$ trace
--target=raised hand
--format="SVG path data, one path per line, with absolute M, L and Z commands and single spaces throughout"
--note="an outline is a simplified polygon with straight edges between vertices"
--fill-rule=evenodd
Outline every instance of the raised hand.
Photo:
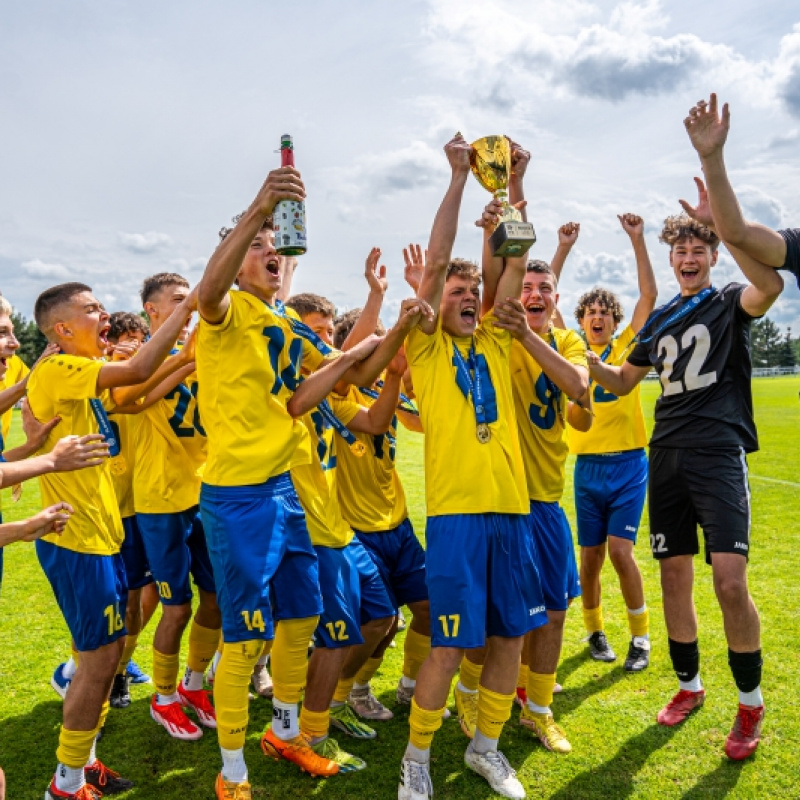
M 382 341 L 384 337 L 379 336 L 375 334 L 372 334 L 345 352 L 347 356 L 358 362 L 362 361 L 371 355 Z
M 396 325 L 397 329 L 409 331 L 423 319 L 433 321 L 434 317 L 434 313 L 430 305 L 425 300 L 416 297 L 406 299 L 402 301 Z
M 130 359 L 140 347 L 138 340 L 133 339 L 128 341 L 115 344 L 110 344 L 107 350 L 107 354 L 113 362 L 126 361 Z
M 373 246 L 366 260 L 365 267 L 365 276 L 371 292 L 378 293 L 384 295 L 388 288 L 387 269 L 384 265 L 377 266 L 383 252 L 378 248 Z
M 730 117 L 729 108 L 727 103 L 722 106 L 721 114 L 718 113 L 718 106 L 716 93 L 711 93 L 709 103 L 701 99 L 689 112 L 688 117 L 684 120 L 684 124 L 693 146 L 701 158 L 706 158 L 722 152 L 728 134 L 730 123 Z
M 60 346 L 55 343 L 48 343 L 34 364 L 32 369 L 36 367 L 41 361 L 50 356 L 60 352 Z
M 470 162 L 471 146 L 463 137 L 459 132 L 444 146 L 444 150 L 454 174 L 458 173 L 460 174 L 469 173 L 470 169 Z
M 571 248 L 578 239 L 580 231 L 580 223 L 570 221 L 561 226 L 558 230 L 558 239 L 559 245 L 563 245 Z
M 621 215 L 617 215 L 623 230 L 632 238 L 635 236 L 643 236 L 644 228 L 644 222 L 641 217 L 632 213 L 626 213 Z
M 499 328 L 509 331 L 514 339 L 522 340 L 527 335 L 530 330 L 527 320 L 525 310 L 520 300 L 516 299 L 507 299 L 494 305 L 494 311 L 496 318 L 494 325 Z
M 496 198 L 492 198 L 485 208 L 480 219 L 475 221 L 476 226 L 484 229 L 489 232 L 494 231 L 501 219 L 503 212 L 503 205 L 501 201 Z
M 694 179 L 698 192 L 698 197 L 697 206 L 691 206 L 686 200 L 680 199 L 679 202 L 688 215 L 700 223 L 710 228 L 714 229 L 714 221 L 712 216 L 708 193 L 704 183 L 699 177 L 695 177 Z
M 511 162 L 512 170 L 510 178 L 512 182 L 522 182 L 529 163 L 531 158 L 530 152 L 524 149 L 517 143 L 512 140 L 508 136 L 511 147 Z
M 405 281 L 412 289 L 416 293 L 420 286 L 427 257 L 427 250 L 423 251 L 420 245 L 410 244 L 408 247 L 403 249 L 403 254 L 405 263 L 404 274 Z
M 52 533 L 61 534 L 74 510 L 68 503 L 61 502 L 47 508 L 25 521 L 26 532 L 20 540 L 30 542 Z
M 288 166 L 275 169 L 269 173 L 254 202 L 261 213 L 267 216 L 272 213 L 278 201 L 283 200 L 301 201 L 305 199 L 305 188 L 299 172 L 293 167 Z
M 80 437 L 73 435 L 62 438 L 56 444 L 52 452 L 55 471 L 60 472 L 72 471 L 85 468 L 99 466 L 109 457 L 108 445 L 104 436 L 100 434 L 88 434 Z

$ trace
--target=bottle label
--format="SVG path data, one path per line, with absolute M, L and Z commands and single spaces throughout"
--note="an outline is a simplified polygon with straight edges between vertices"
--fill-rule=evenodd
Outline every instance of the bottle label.
M 299 255 L 306 252 L 306 227 L 304 203 L 295 201 L 283 200 L 276 204 L 273 214 L 275 248 L 278 253 L 284 255 Z

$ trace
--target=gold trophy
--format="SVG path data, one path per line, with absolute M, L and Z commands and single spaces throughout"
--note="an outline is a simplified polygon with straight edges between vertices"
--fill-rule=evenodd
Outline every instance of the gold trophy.
M 516 257 L 524 255 L 536 241 L 536 235 L 532 224 L 524 221 L 520 212 L 508 203 L 507 190 L 512 170 L 511 147 L 508 137 L 495 135 L 482 138 L 472 143 L 471 147 L 470 162 L 471 170 L 480 184 L 496 198 L 502 202 L 503 210 L 500 223 L 491 236 L 489 241 L 492 254 L 496 256 Z

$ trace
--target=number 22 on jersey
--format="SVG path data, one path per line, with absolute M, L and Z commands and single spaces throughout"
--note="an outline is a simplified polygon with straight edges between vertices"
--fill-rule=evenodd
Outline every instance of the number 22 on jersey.
M 709 352 L 711 344 L 708 328 L 702 324 L 694 324 L 681 335 L 680 342 L 671 335 L 664 336 L 659 340 L 657 350 L 659 357 L 663 356 L 660 378 L 665 397 L 705 388 L 717 382 L 717 371 L 701 373 Z M 691 350 L 691 354 L 683 372 L 683 377 L 672 378 L 678 357 Z

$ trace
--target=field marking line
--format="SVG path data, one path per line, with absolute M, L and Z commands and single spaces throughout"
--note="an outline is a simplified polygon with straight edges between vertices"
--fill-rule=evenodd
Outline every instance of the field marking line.
M 776 479 L 768 477 L 763 476 L 755 475 L 751 473 L 748 478 L 784 485 L 793 487 L 800 488 L 800 483 L 788 481 L 780 479 Z

